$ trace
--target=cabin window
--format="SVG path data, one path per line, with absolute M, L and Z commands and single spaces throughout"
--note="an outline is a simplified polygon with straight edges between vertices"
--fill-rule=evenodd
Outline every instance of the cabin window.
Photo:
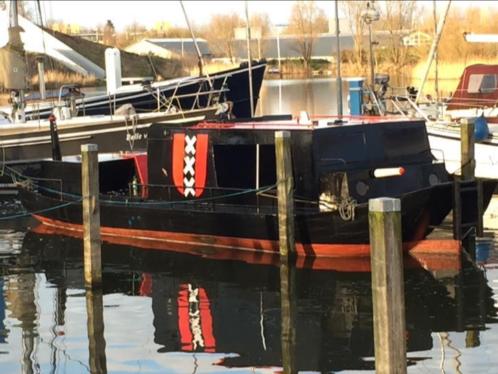
M 473 74 L 469 76 L 469 81 L 467 91 L 469 93 L 490 93 L 495 91 L 497 87 L 497 78 L 495 74 Z
M 410 126 L 402 127 L 394 128 L 385 129 L 383 133 L 384 150 L 384 154 L 387 159 L 398 159 L 407 156 L 423 156 L 428 153 L 429 147 L 427 140 L 427 136 L 425 128 L 420 126 L 408 127 Z
M 256 145 L 214 145 L 214 157 L 217 182 L 219 187 L 226 188 L 240 188 L 242 189 L 255 188 L 256 184 Z M 271 185 L 276 182 L 275 150 L 274 145 L 260 145 L 259 157 L 260 161 L 259 180 L 260 187 Z

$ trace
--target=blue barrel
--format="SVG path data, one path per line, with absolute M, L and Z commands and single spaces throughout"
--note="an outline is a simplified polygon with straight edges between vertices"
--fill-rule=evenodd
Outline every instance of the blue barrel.
M 363 105 L 363 86 L 364 78 L 349 78 L 349 109 L 351 115 L 363 115 L 362 109 Z
M 493 242 L 489 240 L 481 240 L 483 241 L 478 241 L 476 244 L 476 259 L 477 263 L 486 263 L 488 259 L 493 248 Z
M 489 136 L 489 128 L 487 122 L 487 121 L 483 115 L 480 115 L 482 116 L 476 118 L 474 125 L 474 130 L 475 140 L 478 141 L 482 141 L 488 138 Z

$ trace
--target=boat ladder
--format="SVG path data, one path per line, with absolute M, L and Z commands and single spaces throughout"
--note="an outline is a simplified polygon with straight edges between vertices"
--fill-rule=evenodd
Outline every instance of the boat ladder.
M 478 236 L 483 236 L 483 199 L 482 182 L 475 179 L 469 180 L 462 180 L 456 177 L 454 181 L 453 190 L 453 235 L 456 240 L 463 240 L 470 234 L 475 234 Z

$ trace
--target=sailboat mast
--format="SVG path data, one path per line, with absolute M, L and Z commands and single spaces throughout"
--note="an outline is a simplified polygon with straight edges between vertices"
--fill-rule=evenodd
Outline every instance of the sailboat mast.
M 18 2 L 15 0 L 10 0 L 9 27 L 8 31 L 9 39 L 8 43 L 2 54 L 2 59 L 3 65 L 2 72 L 4 76 L 4 83 L 6 88 L 11 90 L 12 108 L 12 120 L 15 122 L 25 122 L 25 115 L 24 111 L 25 107 L 24 92 L 26 88 L 26 70 L 25 53 L 20 34 L 23 31 L 18 22 Z
M 439 20 L 437 29 L 436 36 L 433 41 L 426 65 L 426 69 L 419 89 L 415 100 L 415 104 L 419 102 L 421 97 L 422 97 L 423 89 L 429 73 L 431 65 L 435 56 L 442 33 L 444 26 L 449 10 L 451 4 L 451 0 L 448 0 L 447 6 L 444 13 Z

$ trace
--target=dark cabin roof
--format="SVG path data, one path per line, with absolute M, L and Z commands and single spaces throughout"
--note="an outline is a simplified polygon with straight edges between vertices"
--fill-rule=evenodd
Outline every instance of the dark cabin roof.
M 176 38 L 174 39 L 147 39 L 147 41 L 160 47 L 168 50 L 179 55 L 181 55 L 183 47 L 184 53 L 189 54 L 197 54 L 196 50 L 195 45 L 192 39 L 184 38 Z M 202 55 L 211 55 L 207 41 L 202 39 L 197 39 L 197 43 L 199 47 L 200 51 Z
M 476 64 L 465 68 L 455 92 L 448 103 L 448 110 L 458 109 L 462 109 L 474 107 L 485 107 L 494 106 L 498 101 L 498 65 Z

